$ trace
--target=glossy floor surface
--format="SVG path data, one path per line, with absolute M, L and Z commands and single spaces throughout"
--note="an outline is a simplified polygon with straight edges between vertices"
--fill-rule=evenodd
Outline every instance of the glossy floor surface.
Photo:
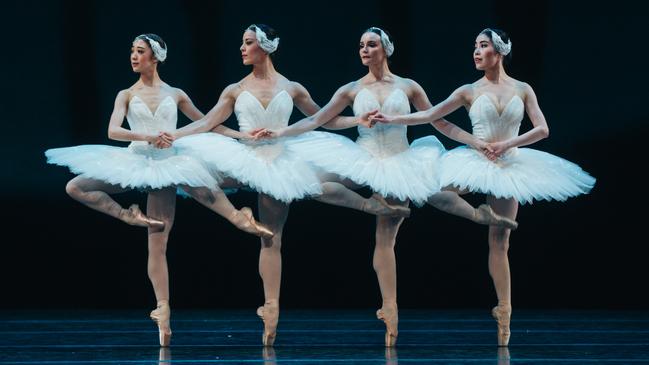
M 217 364 L 221 363 L 300 364 L 407 364 L 411 363 L 446 364 L 609 364 L 649 363 L 649 311 L 515 311 L 512 319 L 510 348 L 497 348 L 496 343 L 496 327 L 487 310 L 479 311 L 401 310 L 399 340 L 396 348 L 386 349 L 383 345 L 384 325 L 374 318 L 373 310 L 284 310 L 281 315 L 277 340 L 273 349 L 260 346 L 262 325 L 252 310 L 174 310 L 172 316 L 173 337 L 171 348 L 160 349 L 157 343 L 157 328 L 148 318 L 148 310 L 125 311 L 0 311 L 0 364 Z

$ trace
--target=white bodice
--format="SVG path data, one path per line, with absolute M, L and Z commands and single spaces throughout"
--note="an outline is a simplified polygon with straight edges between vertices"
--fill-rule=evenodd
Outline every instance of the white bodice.
M 260 101 L 251 93 L 245 90 L 240 93 L 235 102 L 234 110 L 238 123 L 240 131 L 247 132 L 257 128 L 264 128 L 276 130 L 287 126 L 293 109 L 293 101 L 289 93 L 284 90 L 275 95 L 265 109 Z
M 146 103 L 139 96 L 133 96 L 129 103 L 128 109 L 126 117 L 130 130 L 137 133 L 152 134 L 156 134 L 161 131 L 172 131 L 176 129 L 177 121 L 177 106 L 172 96 L 165 97 L 160 103 L 153 114 Z M 130 146 L 148 146 L 147 141 L 133 141 Z
M 521 122 L 524 115 L 524 104 L 521 98 L 517 95 L 513 96 L 504 108 L 500 116 L 490 97 L 484 94 L 482 94 L 475 99 L 469 110 L 469 115 L 473 129 L 473 135 L 482 140 L 489 142 L 503 141 L 514 137 L 518 135 Z
M 359 137 L 356 142 L 375 156 L 380 157 L 387 157 L 408 150 L 407 127 L 403 125 L 395 125 L 378 123 L 371 128 L 360 126 L 358 128 Z M 402 115 L 410 113 L 410 104 L 407 95 L 400 89 L 394 89 L 385 99 L 382 106 L 379 102 L 374 94 L 364 87 L 356 96 L 353 105 L 354 114 L 358 116 L 364 113 L 377 109 L 386 114 L 395 115 Z

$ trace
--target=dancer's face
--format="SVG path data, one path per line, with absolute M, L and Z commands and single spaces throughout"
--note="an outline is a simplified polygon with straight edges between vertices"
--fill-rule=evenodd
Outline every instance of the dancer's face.
M 132 45 L 130 58 L 132 69 L 135 73 L 136 72 L 140 73 L 154 66 L 157 62 L 149 45 L 143 40 L 137 39 Z
M 492 41 L 484 34 L 479 34 L 475 41 L 474 51 L 473 56 L 476 69 L 480 70 L 484 70 L 492 68 L 496 66 L 502 57 L 496 50 L 493 45 Z
M 363 65 L 368 66 L 375 64 L 380 64 L 386 57 L 386 55 L 382 45 L 380 36 L 378 34 L 371 32 L 367 32 L 362 35 L 360 40 L 359 47 L 359 54 L 361 58 Z
M 255 32 L 251 30 L 246 30 L 243 35 L 242 42 L 240 49 L 242 57 L 242 61 L 244 65 L 248 65 L 257 64 L 261 63 L 267 55 L 265 51 L 260 47 L 257 41 Z

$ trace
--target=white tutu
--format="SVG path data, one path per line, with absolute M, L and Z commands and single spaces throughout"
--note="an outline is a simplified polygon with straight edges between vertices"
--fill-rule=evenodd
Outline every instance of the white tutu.
M 185 154 L 178 154 L 177 148 L 158 149 L 149 145 L 133 144 L 127 148 L 102 145 L 84 145 L 72 147 L 50 149 L 45 152 L 48 163 L 68 167 L 74 173 L 83 177 L 100 180 L 110 184 L 118 185 L 124 188 L 147 189 L 155 189 L 172 186 L 186 185 L 194 187 L 213 187 L 219 183 L 219 175 L 209 173 L 207 168 L 200 160 Z
M 400 125 L 377 124 L 372 128 L 358 126 L 359 138 L 354 142 L 343 136 L 325 132 L 311 132 L 302 135 L 289 142 L 289 147 L 299 153 L 299 155 L 323 170 L 351 180 L 357 184 L 370 187 L 373 191 L 387 197 L 391 197 L 401 200 L 411 200 L 418 205 L 423 205 L 429 196 L 439 192 L 440 186 L 436 173 L 440 157 L 445 148 L 436 138 L 431 136 L 420 139 L 409 146 L 407 138 L 407 127 Z M 358 116 L 368 111 L 378 109 L 387 114 L 403 115 L 409 113 L 410 107 L 407 95 L 400 89 L 395 89 L 386 97 L 381 105 L 372 92 L 364 88 L 357 93 L 353 105 L 354 114 Z
M 519 148 L 511 151 L 499 159 L 493 162 L 488 159 L 480 152 L 469 147 L 463 146 L 449 151 L 443 156 L 440 180 L 442 186 L 453 186 L 471 191 L 492 195 L 499 198 L 514 198 L 522 204 L 530 203 L 534 200 L 556 200 L 563 201 L 570 197 L 590 192 L 595 183 L 595 179 L 577 165 L 571 162 L 548 153 L 528 148 Z
M 497 160 L 492 162 L 480 152 L 464 145 L 446 153 L 443 158 L 440 179 L 442 186 L 453 186 L 471 191 L 489 194 L 499 198 L 514 198 L 522 204 L 530 203 L 534 200 L 556 200 L 563 201 L 570 197 L 589 192 L 594 185 L 595 179 L 581 169 L 578 165 L 548 153 L 528 148 L 515 148 L 508 151 Z M 477 138 L 488 141 L 511 139 L 518 135 L 521 121 L 524 114 L 524 103 L 520 96 L 514 95 L 500 114 L 489 96 L 482 94 L 476 98 L 468 111 L 473 127 L 473 133 Z
M 309 132 L 289 141 L 289 147 L 301 156 L 325 171 L 347 178 L 360 185 L 368 186 L 375 192 L 387 197 L 392 197 L 401 200 L 411 199 L 416 205 L 422 205 L 428 197 L 440 190 L 438 178 L 435 174 L 438 167 L 440 157 L 444 150 L 443 146 L 436 137 L 430 136 L 416 140 L 411 146 L 400 152 L 381 154 L 375 153 L 370 149 L 343 136 L 326 132 Z
M 127 148 L 103 145 L 84 145 L 72 147 L 50 149 L 45 152 L 48 163 L 66 166 L 74 173 L 86 178 L 99 180 L 125 188 L 142 189 L 155 189 L 167 187 L 177 187 L 182 185 L 211 188 L 220 183 L 220 177 L 216 174 L 211 173 L 201 160 L 180 152 L 174 147 L 158 149 L 144 141 L 133 141 Z M 161 100 L 156 110 L 152 112 L 142 98 L 135 95 L 130 99 L 126 117 L 131 130 L 143 134 L 156 134 L 161 131 L 172 131 L 176 129 L 177 115 L 177 106 L 173 97 L 167 96 Z
M 278 200 L 288 203 L 294 200 L 321 194 L 320 183 L 312 167 L 295 153 L 286 148 L 284 139 L 266 142 L 243 142 L 214 133 L 202 133 L 181 138 L 175 141 L 174 145 L 185 153 L 192 154 L 206 162 L 209 167 L 235 179 L 255 190 L 269 195 Z

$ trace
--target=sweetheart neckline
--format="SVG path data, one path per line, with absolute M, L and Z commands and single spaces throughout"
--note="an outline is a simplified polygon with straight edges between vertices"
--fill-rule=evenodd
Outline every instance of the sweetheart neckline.
M 355 98 L 356 99 L 361 92 L 365 91 L 370 94 L 373 98 L 379 105 L 380 110 L 384 106 L 386 102 L 395 92 L 400 91 L 407 97 L 407 96 L 403 90 L 399 88 L 394 88 L 383 100 L 383 102 L 380 102 L 377 96 L 367 88 L 363 87 L 357 94 Z
M 266 106 L 264 108 L 264 106 L 258 98 L 253 94 L 247 90 L 243 90 L 239 95 L 237 98 L 237 102 L 243 93 L 246 93 L 250 95 L 258 104 L 264 111 L 267 111 L 272 103 L 275 101 L 280 94 L 284 93 L 288 94 L 287 90 L 282 90 L 273 96 Z M 290 98 L 290 93 L 289 96 Z
M 483 96 L 487 98 L 492 106 L 493 106 L 499 118 L 503 118 L 502 117 L 507 109 L 513 101 L 516 98 L 520 99 L 522 102 L 522 100 L 518 94 L 513 95 L 511 98 L 505 105 L 500 113 L 499 114 L 498 109 L 496 105 L 490 97 L 489 97 L 484 93 L 474 99 L 474 101 L 470 107 L 469 110 L 470 113 L 472 111 L 473 107 L 477 102 L 477 100 Z
M 148 111 L 151 116 L 155 119 L 160 108 L 163 103 L 169 98 L 174 99 L 169 95 L 168 95 L 162 99 L 156 108 L 154 112 L 152 112 L 150 108 L 147 104 L 142 98 L 137 95 L 134 95 L 129 102 L 129 106 L 132 103 L 135 98 L 138 98 Z M 175 106 L 175 102 L 174 100 L 174 104 Z

